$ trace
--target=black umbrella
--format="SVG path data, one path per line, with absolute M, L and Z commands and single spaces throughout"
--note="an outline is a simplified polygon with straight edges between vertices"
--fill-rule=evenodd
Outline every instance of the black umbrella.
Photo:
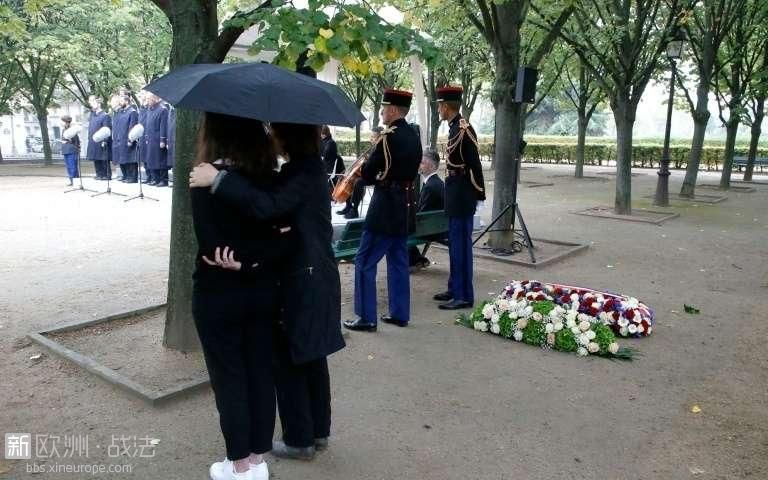
M 320 124 L 354 127 L 366 119 L 341 89 L 334 85 L 269 64 L 261 63 L 242 63 L 238 64 L 194 64 L 181 67 L 152 82 L 144 88 L 177 107 L 257 119 L 270 122 Z

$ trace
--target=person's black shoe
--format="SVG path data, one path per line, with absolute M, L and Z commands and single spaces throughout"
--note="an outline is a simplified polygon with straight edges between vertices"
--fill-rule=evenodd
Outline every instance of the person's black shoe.
M 158 185 L 156 180 L 151 180 L 147 182 L 147 185 L 154 186 Z
M 164 181 L 162 181 L 154 184 L 154 186 L 161 187 L 168 187 L 168 183 Z
M 351 207 L 350 205 L 346 205 L 343 209 L 337 211 L 336 213 L 340 215 L 344 215 L 350 211 Z
M 352 320 L 346 320 L 342 323 L 344 327 L 350 330 L 358 331 L 377 332 L 377 325 L 375 324 L 364 323 L 360 318 Z
M 328 437 L 324 437 L 322 438 L 315 438 L 315 447 L 316 451 L 322 451 L 327 449 L 329 444 L 329 439 Z
M 129 179 L 127 180 L 123 180 L 124 183 L 133 184 L 137 183 L 137 179 Z
M 473 304 L 471 302 L 460 300 L 451 300 L 449 303 L 441 304 L 437 307 L 442 310 L 455 310 L 472 308 Z
M 433 296 L 433 299 L 437 301 L 441 301 L 445 302 L 450 301 L 453 299 L 453 295 L 450 291 L 446 291 L 446 292 L 439 293 Z
M 409 323 L 406 321 L 396 319 L 390 316 L 383 316 L 382 315 L 381 320 L 382 321 L 389 324 L 395 325 L 399 327 L 406 327 Z
M 286 445 L 284 442 L 274 439 L 271 454 L 276 457 L 280 458 L 300 460 L 309 461 L 313 459 L 316 451 L 315 446 L 303 447 L 294 447 Z
M 359 218 L 359 212 L 357 208 L 353 208 L 344 214 L 344 218 L 347 219 L 355 219 Z

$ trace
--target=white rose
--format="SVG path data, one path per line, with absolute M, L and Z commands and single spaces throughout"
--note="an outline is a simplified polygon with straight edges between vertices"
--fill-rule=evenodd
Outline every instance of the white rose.
M 520 330 L 515 330 L 513 334 L 513 338 L 517 341 L 521 341 L 523 337 L 523 332 Z
M 588 351 L 587 349 L 583 347 L 579 347 L 577 351 L 577 354 L 580 356 L 586 356 L 588 355 Z
M 528 324 L 528 319 L 526 318 L 519 318 L 517 324 L 517 328 L 521 330 L 525 328 Z
M 576 303 L 578 302 L 579 298 L 578 294 L 574 293 L 570 295 L 570 298 L 572 302 Z
M 619 348 L 619 347 L 618 343 L 614 342 L 613 342 L 609 345 L 608 349 L 611 354 L 615 354 L 618 352 Z
M 628 320 L 623 317 L 620 317 L 618 322 L 620 327 L 624 328 L 628 326 L 629 323 Z
M 591 325 L 589 321 L 583 320 L 579 323 L 579 329 L 583 332 L 585 332 L 590 329 Z
M 555 333 L 556 332 L 558 332 L 562 330 L 564 326 L 563 323 L 558 321 L 553 324 Z
M 534 312 L 532 315 L 533 320 L 540 321 L 542 320 L 543 316 L 538 312 Z
M 566 325 L 568 328 L 572 328 L 576 326 L 577 325 L 575 319 L 569 317 L 568 319 L 567 317 Z
M 545 325 L 545 329 L 546 333 L 553 333 L 554 331 L 554 326 L 552 323 L 548 323 Z
M 622 326 L 619 332 L 621 336 L 627 336 L 628 334 L 628 329 L 626 326 Z
M 490 319 L 493 324 L 498 324 L 499 320 L 500 320 L 500 316 L 498 313 L 494 313 L 491 317 L 491 319 Z
M 598 344 L 594 342 L 590 342 L 587 346 L 589 352 L 591 353 L 595 353 L 599 352 L 600 348 Z
M 554 309 L 550 311 L 548 315 L 551 320 L 554 321 L 556 320 L 560 317 L 560 313 L 558 311 Z
M 642 334 L 645 330 L 645 329 L 642 325 L 638 325 L 637 328 L 637 332 Z
M 588 315 L 583 313 L 579 313 L 577 318 L 581 322 L 587 321 L 585 322 L 590 322 L 591 318 L 593 318 Z
M 631 296 L 627 302 L 626 302 L 629 307 L 632 308 L 636 308 L 639 306 L 639 302 L 638 299 L 632 297 Z
M 500 327 L 498 323 L 493 323 L 490 329 L 492 333 L 498 335 L 500 332 Z
M 518 313 L 517 311 L 513 311 L 509 313 L 509 315 L 512 320 L 516 320 L 518 317 Z
M 586 332 L 587 337 L 591 340 L 595 339 L 596 335 L 595 331 L 591 330 L 590 330 Z
M 573 326 L 575 327 L 571 327 L 571 332 L 575 335 L 580 335 L 581 333 L 580 328 L 579 330 L 578 326 Z
M 525 316 L 531 316 L 533 313 L 533 308 L 532 306 L 528 306 L 524 309 L 523 314 Z
M 484 306 L 482 310 L 482 314 L 484 318 L 489 319 L 491 318 L 494 313 L 494 306 L 490 303 Z
M 601 304 L 603 304 L 605 301 L 605 299 L 603 295 L 599 294 L 597 297 L 597 301 Z
M 628 326 L 628 330 L 630 334 L 634 334 L 637 333 L 638 330 L 636 325 L 632 324 L 631 324 Z
M 586 334 L 583 333 L 578 336 L 578 342 L 582 345 L 587 346 L 590 342 L 590 340 Z
M 509 310 L 510 309 L 510 305 L 508 301 L 503 299 L 498 301 L 497 302 L 497 307 L 500 312 L 505 312 Z
M 489 328 L 488 325 L 488 323 L 484 321 L 481 321 L 480 324 L 480 331 L 485 332 L 487 332 Z
M 473 328 L 476 330 L 480 330 L 480 323 L 479 321 L 475 321 L 473 324 Z
M 649 326 L 647 330 L 647 334 L 650 335 L 653 329 L 653 327 Z

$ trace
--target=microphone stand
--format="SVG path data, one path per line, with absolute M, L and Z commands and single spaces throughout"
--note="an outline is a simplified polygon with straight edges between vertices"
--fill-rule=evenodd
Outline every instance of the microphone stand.
M 141 165 L 137 157 L 138 149 L 138 144 L 133 153 L 133 157 L 138 161 L 136 162 L 137 168 L 137 181 L 139 189 L 139 194 L 124 200 L 124 202 L 128 202 L 135 199 L 159 201 L 158 199 L 151 197 L 143 195 Z
M 107 187 L 105 191 L 92 195 L 91 196 L 91 197 L 95 197 L 106 194 L 109 195 L 124 196 L 128 196 L 122 193 L 114 192 L 111 189 L 110 183 L 111 181 L 111 173 L 107 178 Z M 102 150 L 106 149 L 102 146 Z M 107 157 L 109 158 L 108 154 Z M 109 162 L 109 160 L 106 161 Z
M 84 187 L 82 179 L 83 176 L 81 168 L 81 159 L 79 151 L 77 154 L 77 162 L 78 172 L 79 186 L 71 189 L 66 190 L 62 193 L 68 193 L 76 191 L 91 192 L 96 192 L 96 190 L 88 189 Z

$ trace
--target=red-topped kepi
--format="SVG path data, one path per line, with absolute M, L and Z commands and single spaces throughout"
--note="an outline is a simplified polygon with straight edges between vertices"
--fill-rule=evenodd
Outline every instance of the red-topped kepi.
M 411 104 L 413 95 L 411 92 L 401 90 L 393 89 L 384 89 L 382 103 L 384 105 L 391 105 L 410 108 Z
M 463 88 L 459 86 L 445 86 L 437 89 L 437 102 L 461 102 L 463 92 Z

